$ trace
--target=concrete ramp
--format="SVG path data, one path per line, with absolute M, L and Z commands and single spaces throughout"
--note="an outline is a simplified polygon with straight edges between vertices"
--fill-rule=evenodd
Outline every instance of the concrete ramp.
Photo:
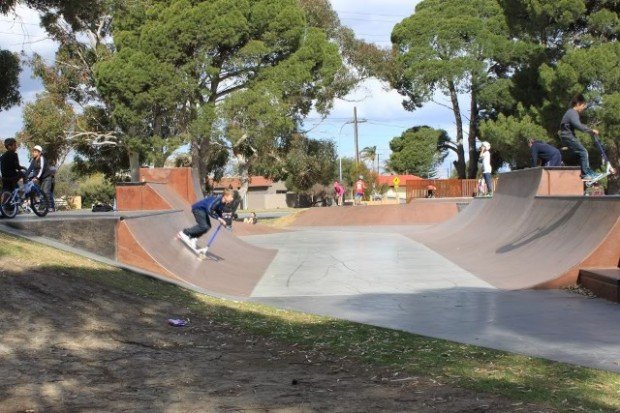
M 261 278 L 277 251 L 253 246 L 239 239 L 229 231 L 222 229 L 209 251 L 208 260 L 201 261 L 183 244 L 175 238 L 176 233 L 183 228 L 194 225 L 195 221 L 191 213 L 189 200 L 195 198 L 187 188 L 193 188 L 191 179 L 179 179 L 173 171 L 168 171 L 169 181 L 162 177 L 155 182 L 145 182 L 141 185 L 121 186 L 117 201 L 119 206 L 138 204 L 137 199 L 142 200 L 147 199 L 155 205 L 168 207 L 158 213 L 136 217 L 124 217 L 119 223 L 117 229 L 117 261 L 156 273 L 176 283 L 200 290 L 226 295 L 249 296 L 255 285 Z M 199 240 L 199 245 L 205 245 L 213 230 Z M 141 205 L 142 209 L 148 209 L 146 205 Z M 148 193 L 148 199 L 142 196 Z M 185 189 L 183 182 L 187 184 Z
M 585 267 L 618 267 L 620 260 L 620 197 L 582 197 L 582 185 L 577 170 L 533 168 L 501 174 L 496 195 L 490 199 L 477 199 L 460 215 L 451 220 L 426 230 L 410 234 L 411 238 L 422 242 L 463 268 L 496 287 L 506 289 L 553 288 L 577 282 L 579 269 Z

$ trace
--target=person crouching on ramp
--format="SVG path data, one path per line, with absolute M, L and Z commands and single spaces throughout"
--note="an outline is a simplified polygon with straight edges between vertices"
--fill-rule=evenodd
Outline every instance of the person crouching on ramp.
M 224 209 L 225 205 L 230 204 L 233 200 L 234 195 L 232 189 L 225 189 L 222 195 L 218 195 L 208 196 L 192 205 L 192 212 L 196 220 L 196 225 L 192 227 L 184 229 L 178 233 L 178 237 L 182 239 L 196 250 L 196 239 L 207 233 L 211 228 L 210 216 L 217 219 L 221 225 L 226 225 L 227 223 L 223 216 Z M 206 253 L 206 248 L 196 251 L 199 253 Z

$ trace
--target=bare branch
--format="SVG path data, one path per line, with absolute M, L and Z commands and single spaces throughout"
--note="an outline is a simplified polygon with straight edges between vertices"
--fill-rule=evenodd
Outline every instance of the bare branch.
M 91 145 L 100 147 L 103 146 L 119 146 L 119 141 L 118 143 L 119 138 L 112 132 L 107 132 L 103 133 L 99 132 L 90 132 L 87 131 L 70 134 L 68 134 L 67 139 L 72 140 L 85 137 L 89 140 Z

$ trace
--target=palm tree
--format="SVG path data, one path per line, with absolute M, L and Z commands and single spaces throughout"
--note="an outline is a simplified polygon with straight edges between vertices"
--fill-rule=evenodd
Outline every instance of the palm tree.
M 374 146 L 370 147 L 366 147 L 361 150 L 360 153 L 361 158 L 365 161 L 369 161 L 371 164 L 371 170 L 374 169 L 375 165 L 375 160 L 377 157 L 377 146 Z M 377 174 L 379 169 L 377 165 Z

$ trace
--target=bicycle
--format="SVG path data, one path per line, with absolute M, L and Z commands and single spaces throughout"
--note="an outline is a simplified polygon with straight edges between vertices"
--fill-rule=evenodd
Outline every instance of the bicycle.
M 14 218 L 17 214 L 20 208 L 30 208 L 37 216 L 42 217 L 46 216 L 48 212 L 48 202 L 47 197 L 42 191 L 38 185 L 31 181 L 27 181 L 22 188 L 17 187 L 12 191 L 4 191 L 0 198 L 0 211 L 6 218 Z M 25 201 L 29 201 L 29 205 L 23 206 Z

